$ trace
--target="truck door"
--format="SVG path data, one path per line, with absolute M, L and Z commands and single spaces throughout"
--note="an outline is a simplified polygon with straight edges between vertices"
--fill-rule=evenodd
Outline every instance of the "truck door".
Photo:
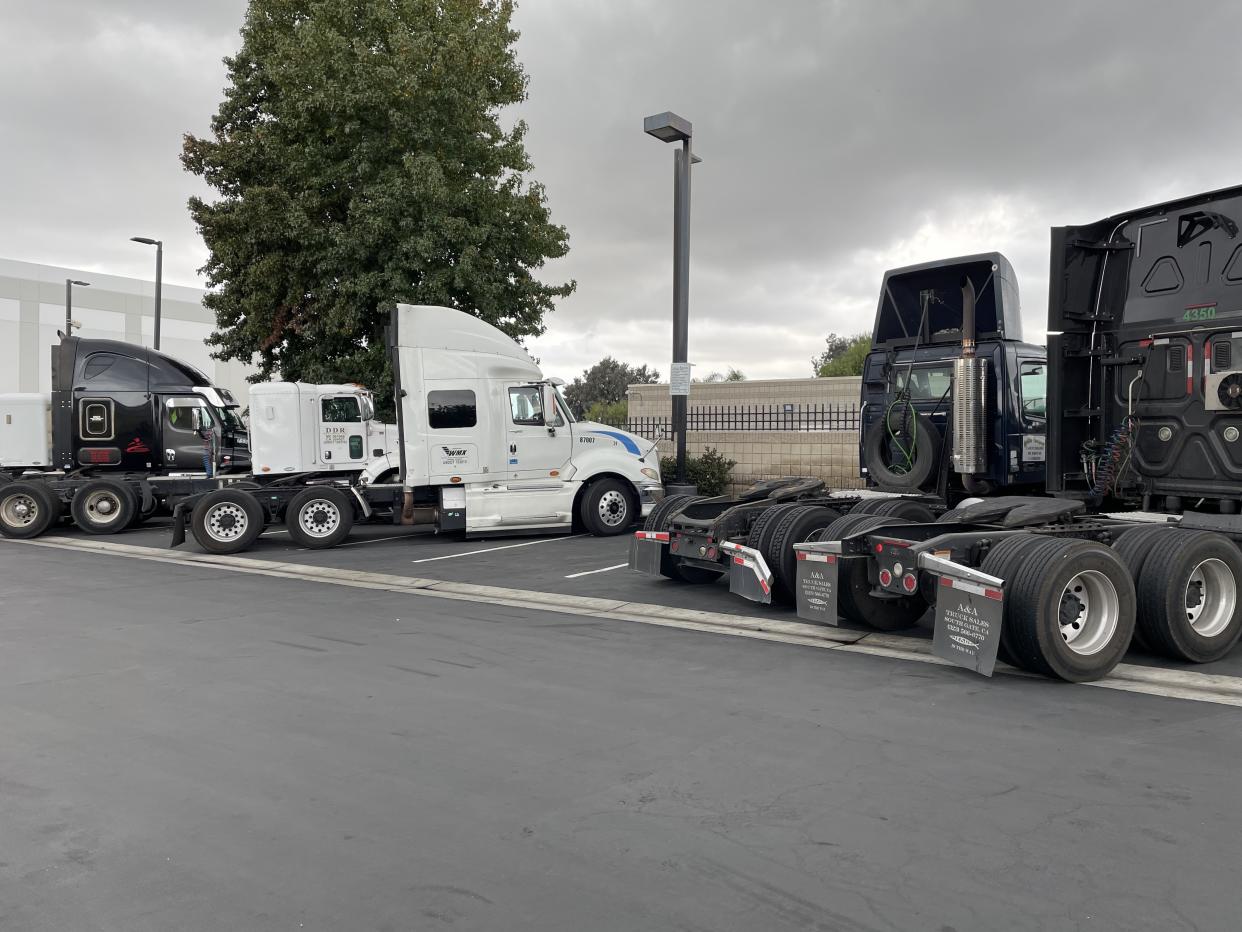
M 358 396 L 350 394 L 322 396 L 319 403 L 320 420 L 319 429 L 321 462 L 328 469 L 341 469 L 364 463 L 367 457 L 365 425 Z
M 219 430 L 219 425 L 204 400 L 195 396 L 174 396 L 163 398 L 161 421 L 162 432 L 163 462 L 166 470 L 181 472 L 204 472 L 206 449 L 202 436 L 194 429 L 191 409 L 200 408 L 215 432 Z
M 508 417 L 508 466 L 510 479 L 544 479 L 561 473 L 570 460 L 573 439 L 570 430 L 558 411 L 544 412 L 542 385 L 536 384 L 516 384 L 507 386 Z

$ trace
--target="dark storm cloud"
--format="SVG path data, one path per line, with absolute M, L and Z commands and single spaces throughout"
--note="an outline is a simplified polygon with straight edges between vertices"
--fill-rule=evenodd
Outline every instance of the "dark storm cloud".
M 965 252 L 1000 248 L 1016 263 L 1030 335 L 1040 335 L 1045 309 L 1048 225 L 1094 219 L 1114 211 L 1242 180 L 1233 157 L 1242 129 L 1233 119 L 1238 83 L 1232 71 L 1242 9 L 1231 3 L 930 3 L 527 0 L 518 13 L 519 53 L 530 75 L 531 100 L 516 113 L 530 123 L 529 148 L 558 220 L 571 230 L 572 254 L 544 270 L 548 279 L 577 278 L 580 291 L 562 305 L 533 349 L 558 374 L 569 375 L 608 353 L 667 369 L 669 352 L 671 149 L 641 134 L 642 116 L 670 108 L 692 120 L 703 164 L 695 168 L 691 355 L 706 372 L 736 364 L 753 376 L 803 375 L 825 332 L 867 329 L 882 268 Z M 182 132 L 204 130 L 221 96 L 223 56 L 236 47 L 243 2 L 26 3 L 8 11 L 0 41 L 0 185 L 6 210 L 0 255 L 147 275 L 150 257 L 124 240 L 135 232 L 168 240 L 168 278 L 190 282 L 205 256 L 183 206 L 198 186 L 176 162 Z

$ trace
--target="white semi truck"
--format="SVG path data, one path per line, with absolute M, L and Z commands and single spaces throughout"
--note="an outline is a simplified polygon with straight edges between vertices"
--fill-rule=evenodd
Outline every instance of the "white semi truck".
M 203 549 L 226 554 L 248 549 L 269 522 L 283 521 L 297 543 L 318 549 L 342 542 L 358 518 L 434 525 L 438 530 L 473 536 L 564 532 L 578 525 L 599 536 L 623 533 L 663 496 L 656 443 L 604 425 L 574 421 L 557 388 L 522 347 L 495 327 L 452 308 L 402 305 L 394 312 L 390 340 L 396 382 L 397 434 L 373 421 L 369 394 L 356 386 L 313 386 L 279 383 L 251 390 L 249 469 L 217 473 L 211 448 L 230 450 L 234 465 L 241 458 L 244 430 L 229 397 L 188 366 L 142 347 L 69 338 L 53 349 L 55 387 L 42 420 L 23 407 L 21 438 L 0 432 L 0 449 L 36 449 L 39 429 L 52 439 L 43 462 L 0 466 L 0 535 L 25 538 L 39 536 L 69 510 L 78 525 L 100 534 L 123 530 L 141 516 L 163 509 L 174 515 L 174 546 L 183 540 L 186 523 Z M 143 372 L 141 385 L 123 379 L 134 370 Z M 168 443 L 185 433 L 185 447 Z M 176 368 L 176 379 L 159 373 Z

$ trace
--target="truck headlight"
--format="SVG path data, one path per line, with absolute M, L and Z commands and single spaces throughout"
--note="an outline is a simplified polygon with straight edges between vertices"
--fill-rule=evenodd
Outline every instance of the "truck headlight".
M 658 481 L 660 480 L 660 476 L 658 470 L 647 467 L 643 467 L 639 470 L 643 475 L 653 480 Z

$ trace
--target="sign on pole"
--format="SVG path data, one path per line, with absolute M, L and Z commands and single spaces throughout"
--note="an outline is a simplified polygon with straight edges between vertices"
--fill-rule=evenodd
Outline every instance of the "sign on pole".
M 670 396 L 688 396 L 691 382 L 691 364 L 687 362 L 674 362 L 671 367 L 670 384 Z

